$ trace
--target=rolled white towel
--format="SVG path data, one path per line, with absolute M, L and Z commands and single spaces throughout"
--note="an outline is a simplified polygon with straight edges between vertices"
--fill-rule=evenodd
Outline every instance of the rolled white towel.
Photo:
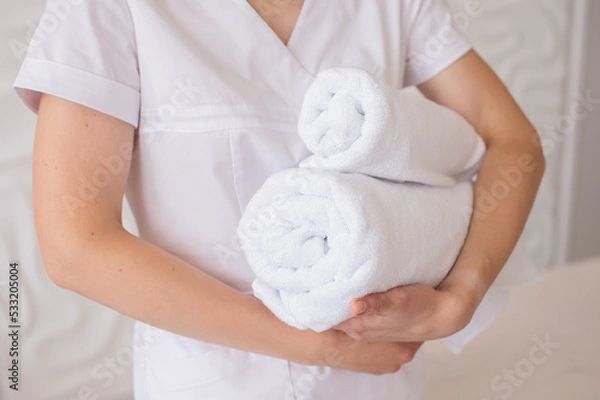
M 301 162 L 300 167 L 320 168 L 346 172 L 358 172 L 390 180 L 416 182 L 434 186 L 451 186 L 459 181 L 471 178 L 478 167 L 485 150 L 485 145 L 472 126 L 460 114 L 427 99 L 419 93 L 408 89 L 399 90 L 391 87 L 364 70 L 352 68 L 333 68 L 321 71 L 305 94 L 298 125 L 299 134 L 308 148 L 314 155 Z
M 257 276 L 252 286 L 254 294 L 284 322 L 301 329 L 326 330 L 350 317 L 349 305 L 352 300 L 370 293 L 385 291 L 398 286 L 420 283 L 435 286 L 446 276 L 460 250 L 467 232 L 472 206 L 472 182 L 462 182 L 451 188 L 438 188 L 417 184 L 404 184 L 376 179 L 365 175 L 340 173 L 332 171 L 297 168 L 282 171 L 271 176 L 250 201 L 240 221 L 238 232 L 248 262 Z

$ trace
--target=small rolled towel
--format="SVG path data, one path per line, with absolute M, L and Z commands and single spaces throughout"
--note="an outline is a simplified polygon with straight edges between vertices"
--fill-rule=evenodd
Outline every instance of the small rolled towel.
M 472 210 L 472 182 L 463 182 L 448 188 L 437 188 L 419 184 L 390 182 L 359 174 L 349 174 L 317 169 L 296 168 L 282 171 L 271 176 L 249 202 L 238 227 L 238 234 L 248 262 L 257 276 L 252 286 L 254 293 L 275 315 L 288 324 L 301 329 L 326 330 L 350 317 L 349 305 L 352 300 L 371 293 L 382 292 L 398 286 L 420 283 L 435 286 L 445 277 L 456 259 L 466 235 Z
M 299 134 L 307 147 L 314 155 L 301 162 L 300 167 L 320 168 L 346 172 L 358 172 L 389 180 L 416 182 L 434 186 L 450 186 L 474 174 L 485 151 L 485 145 L 474 129 L 462 116 L 450 109 L 436 104 L 411 89 L 398 90 L 377 79 L 367 71 L 353 68 L 332 68 L 320 72 L 305 94 L 298 125 Z

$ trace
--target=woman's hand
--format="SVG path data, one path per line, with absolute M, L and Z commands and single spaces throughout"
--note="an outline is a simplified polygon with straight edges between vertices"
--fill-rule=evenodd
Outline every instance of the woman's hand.
M 474 184 L 474 210 L 466 239 L 451 271 L 437 289 L 419 285 L 396 288 L 384 293 L 370 295 L 349 305 L 354 317 L 335 327 L 356 338 L 371 340 L 422 341 L 448 336 L 463 328 L 470 320 L 478 305 L 510 255 L 522 231 L 530 211 L 545 168 L 545 162 L 537 133 L 501 81 L 480 57 L 472 50 L 462 58 L 436 76 L 418 87 L 426 97 L 461 114 L 473 125 L 484 141 L 487 149 Z M 507 174 L 511 174 L 511 179 L 507 181 Z
M 419 344 L 373 343 L 357 342 L 341 332 L 332 330 L 322 333 L 296 329 L 280 321 L 257 299 L 227 285 L 167 251 L 129 233 L 121 225 L 122 200 L 128 177 L 131 155 L 122 149 L 133 149 L 134 127 L 124 122 L 81 105 L 51 95 L 42 95 L 35 141 L 34 164 L 34 193 L 36 226 L 44 263 L 52 279 L 61 286 L 81 294 L 132 318 L 180 335 L 223 346 L 312 365 L 323 365 L 371 373 L 393 372 L 412 358 Z M 86 202 L 79 200 L 80 177 L 92 177 L 103 165 L 100 160 L 122 157 L 121 173 L 111 175 L 110 183 L 99 189 L 97 197 Z M 65 195 L 71 196 L 75 201 L 65 202 Z
M 476 308 L 477 304 L 475 297 L 466 290 L 435 289 L 424 285 L 413 285 L 391 289 L 386 292 L 369 295 L 353 301 L 349 307 L 354 316 L 333 328 L 344 332 L 355 339 L 373 341 L 398 341 L 405 342 L 430 340 L 448 336 L 462 329 L 470 320 Z
M 322 333 L 315 334 L 312 348 L 317 350 L 313 353 L 312 360 L 303 360 L 302 364 L 319 365 L 378 375 L 397 372 L 403 365 L 411 361 L 422 344 L 422 342 L 401 343 L 397 342 L 368 342 L 355 340 L 344 333 L 336 330 L 330 330 Z

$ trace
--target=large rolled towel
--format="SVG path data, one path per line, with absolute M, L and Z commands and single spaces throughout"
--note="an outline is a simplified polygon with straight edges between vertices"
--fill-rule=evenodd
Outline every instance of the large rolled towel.
M 284 322 L 301 329 L 326 330 L 350 317 L 349 305 L 352 300 L 370 293 L 385 291 L 398 286 L 420 283 L 435 286 L 445 277 L 457 257 L 466 235 L 472 208 L 472 182 L 463 182 L 446 189 L 417 184 L 403 184 L 376 179 L 365 175 L 313 169 L 297 168 L 282 171 L 271 176 L 249 202 L 238 227 L 238 233 L 248 262 L 257 276 L 252 286 L 256 296 Z
M 485 151 L 485 145 L 474 129 L 462 116 L 450 109 L 434 103 L 412 89 L 396 89 L 377 79 L 367 71 L 353 68 L 333 68 L 321 71 L 305 94 L 298 125 L 299 133 L 308 148 L 314 155 L 303 161 L 301 167 L 320 168 L 346 172 L 358 172 L 390 180 L 417 182 L 434 186 L 450 186 L 475 172 Z

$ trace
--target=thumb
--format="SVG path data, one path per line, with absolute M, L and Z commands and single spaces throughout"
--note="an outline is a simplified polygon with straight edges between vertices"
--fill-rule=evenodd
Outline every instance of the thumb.
M 370 313 L 382 315 L 386 314 L 392 307 L 392 303 L 387 293 L 378 293 L 372 294 L 359 299 L 354 300 L 351 304 L 351 311 L 354 316 L 358 316 Z

